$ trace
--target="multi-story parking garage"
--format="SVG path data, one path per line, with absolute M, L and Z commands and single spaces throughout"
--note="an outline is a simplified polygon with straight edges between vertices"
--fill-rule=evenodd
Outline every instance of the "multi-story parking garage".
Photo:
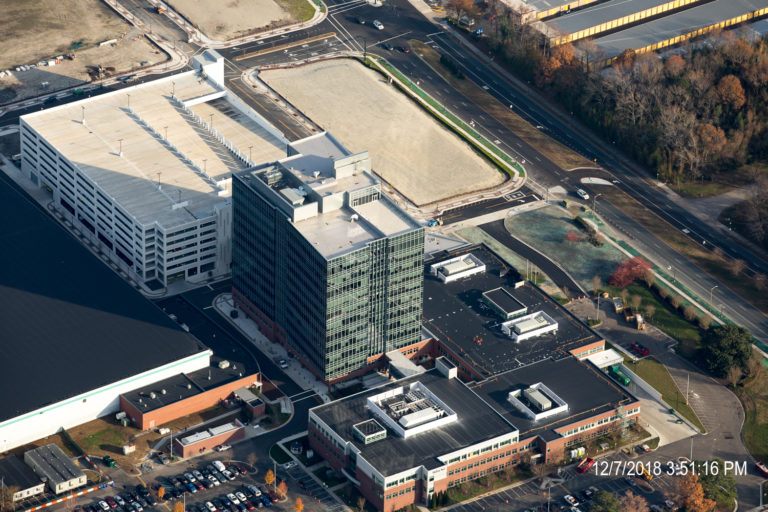
M 54 206 L 139 283 L 159 288 L 176 279 L 198 280 L 230 272 L 231 259 L 231 174 L 248 166 L 286 156 L 286 141 L 280 133 L 223 87 L 223 59 L 213 51 L 195 57 L 196 69 L 24 116 L 20 120 L 22 172 L 36 185 L 51 192 Z

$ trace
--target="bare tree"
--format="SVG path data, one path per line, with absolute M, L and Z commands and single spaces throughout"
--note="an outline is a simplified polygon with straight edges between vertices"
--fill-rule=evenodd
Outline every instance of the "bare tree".
M 644 309 L 646 317 L 651 321 L 652 321 L 654 315 L 656 310 L 655 306 L 652 304 L 647 304 Z
M 364 509 L 366 504 L 366 498 L 361 495 L 357 497 L 356 503 L 359 512 L 363 512 Z
M 649 507 L 645 498 L 636 494 L 629 490 L 627 490 L 623 496 L 621 496 L 620 500 L 622 512 L 649 512 Z
M 746 267 L 746 262 L 741 259 L 735 259 L 730 261 L 729 268 L 730 272 L 734 277 L 738 277 L 741 273 Z
M 691 305 L 689 305 L 684 308 L 683 313 L 684 318 L 689 322 L 693 322 L 697 317 L 697 313 L 695 307 Z
M 595 297 L 597 297 L 599 293 L 602 286 L 602 280 L 600 276 L 599 275 L 595 275 L 592 279 L 592 286 L 593 292 Z
M 709 328 L 713 320 L 711 316 L 707 314 L 703 314 L 699 319 L 698 321 L 700 329 L 706 330 Z
M 643 279 L 647 285 L 649 289 L 652 288 L 656 281 L 656 277 L 654 272 L 652 270 L 648 270 L 643 274 Z
M 642 303 L 642 297 L 638 294 L 633 294 L 631 298 L 631 303 L 633 311 L 636 313 L 638 312 L 640 307 Z
M 728 370 L 727 375 L 727 380 L 731 387 L 735 389 L 737 385 L 740 381 L 743 375 L 741 368 L 737 366 L 733 366 Z

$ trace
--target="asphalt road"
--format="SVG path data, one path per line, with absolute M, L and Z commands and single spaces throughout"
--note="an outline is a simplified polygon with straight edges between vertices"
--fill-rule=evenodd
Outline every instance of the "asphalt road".
M 504 226 L 504 220 L 500 220 L 478 226 L 491 236 L 518 254 L 530 261 L 544 272 L 561 290 L 568 289 L 568 297 L 586 296 L 586 292 L 559 266 L 546 256 L 511 235 Z

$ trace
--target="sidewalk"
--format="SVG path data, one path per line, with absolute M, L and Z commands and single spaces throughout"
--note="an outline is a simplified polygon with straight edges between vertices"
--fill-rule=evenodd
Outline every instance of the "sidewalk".
M 313 374 L 292 357 L 283 346 L 270 341 L 260 332 L 256 323 L 241 312 L 235 320 L 230 316 L 230 312 L 235 309 L 231 293 L 223 293 L 215 298 L 213 305 L 218 312 L 247 338 L 268 358 L 276 362 L 283 358 L 289 366 L 283 370 L 291 379 L 304 389 L 311 389 L 321 397 L 326 404 L 331 401 L 327 386 L 316 378 Z

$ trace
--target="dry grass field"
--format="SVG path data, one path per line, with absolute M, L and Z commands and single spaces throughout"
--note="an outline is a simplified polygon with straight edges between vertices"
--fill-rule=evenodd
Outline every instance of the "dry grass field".
M 272 28 L 311 18 L 314 11 L 306 0 L 169 0 L 169 5 L 210 38 L 214 40 L 224 41 L 249 34 L 257 31 L 262 28 Z M 309 17 L 305 16 L 309 10 Z
M 100 0 L 24 0 L 3 2 L 3 12 L 0 18 L 0 33 L 3 39 L 2 52 L 0 52 L 0 71 L 20 65 L 30 64 L 66 53 L 74 42 L 82 41 L 83 49 L 105 40 L 118 38 L 131 27 Z
M 376 73 L 363 67 L 356 61 L 344 59 L 322 62 L 294 68 L 263 71 L 258 76 L 315 122 L 332 133 L 352 152 L 369 150 L 374 171 L 414 204 L 421 206 L 496 186 L 504 182 L 505 176 L 478 154 L 464 141 L 440 124 Z

